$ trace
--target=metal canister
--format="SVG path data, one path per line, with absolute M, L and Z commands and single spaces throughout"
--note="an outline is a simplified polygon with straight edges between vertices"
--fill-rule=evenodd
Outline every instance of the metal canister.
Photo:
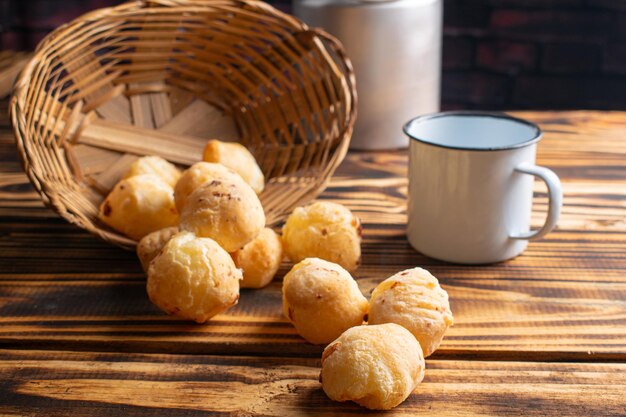
M 443 0 L 294 0 L 294 14 L 310 26 L 320 27 L 337 37 L 343 44 L 354 66 L 357 82 L 358 104 L 358 115 L 350 148 L 355 149 L 389 149 L 407 147 L 408 141 L 402 130 L 402 125 L 408 120 L 418 115 L 436 112 L 440 109 L 441 59 Z

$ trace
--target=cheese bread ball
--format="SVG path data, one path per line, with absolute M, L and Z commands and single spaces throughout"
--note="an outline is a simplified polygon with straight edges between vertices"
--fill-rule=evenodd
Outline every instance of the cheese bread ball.
M 242 248 L 232 253 L 231 254 L 236 266 L 243 270 L 243 280 L 240 284 L 241 288 L 260 288 L 266 286 L 271 282 L 279 268 L 283 257 L 283 253 L 282 244 L 279 236 L 271 228 L 264 228 L 256 238 Z
M 180 171 L 172 164 L 166 160 L 158 156 L 146 156 L 138 159 L 132 163 L 129 169 L 123 178 L 129 178 L 134 176 L 148 174 L 155 175 L 161 178 L 164 182 L 168 183 L 171 187 L 175 186 L 181 175 Z
M 410 332 L 398 325 L 391 323 L 379 325 L 363 325 L 346 330 L 339 338 L 325 348 L 322 357 L 322 367 L 320 378 L 323 390 L 333 400 L 342 402 L 351 401 L 370 409 L 379 410 L 388 410 L 402 403 L 415 389 L 423 379 L 425 370 L 425 363 L 420 345 Z
M 148 271 L 147 290 L 150 299 L 157 307 L 170 314 L 201 323 L 237 304 L 239 297 L 239 282 L 242 273 L 234 264 L 230 255 L 211 239 L 199 238 L 188 232 L 180 232 L 171 238 L 150 264 Z
M 305 207 L 297 207 L 288 218 L 283 228 L 283 241 L 285 252 L 293 263 L 298 262 L 307 257 L 316 257 L 336 263 L 349 271 L 354 271 L 359 265 L 361 254 L 361 223 L 358 217 L 354 216 L 349 209 L 342 205 L 334 203 L 320 201 Z
M 431 355 L 439 346 L 447 329 L 453 324 L 453 318 L 446 291 L 440 287 L 438 280 L 426 270 L 421 268 L 413 268 L 398 273 L 380 283 L 374 290 L 371 296 L 370 303 L 369 324 L 396 323 L 408 329 L 420 343 L 425 357 Z
M 150 233 L 142 238 L 136 248 L 136 252 L 144 270 L 147 272 L 150 262 L 154 259 L 169 240 L 172 237 L 179 232 L 178 227 L 170 227 Z
M 109 226 L 135 240 L 139 240 L 151 232 L 176 225 L 179 218 L 174 202 L 173 191 L 171 187 L 159 177 L 154 175 L 140 175 L 121 180 L 116 185 L 100 206 L 99 219 Z
M 258 194 L 264 190 L 264 176 L 254 157 L 245 146 L 238 143 L 230 142 L 223 142 L 216 140 L 210 140 L 206 145 L 203 152 L 203 160 L 207 162 L 219 163 L 237 172 L 252 188 Z
M 176 205 L 179 212 L 182 212 L 187 199 L 190 194 L 198 188 L 217 179 L 230 179 L 243 181 L 239 175 L 234 171 L 220 164 L 204 162 L 199 162 L 186 169 L 175 186 L 174 193 Z
M 317 258 L 308 258 L 293 266 L 289 273 L 284 276 L 282 289 L 284 314 L 295 327 L 297 332 L 310 343 L 317 344 L 323 344 L 331 342 L 347 329 L 362 324 L 368 312 L 368 304 L 367 300 L 360 291 L 357 283 L 348 272 L 339 265 Z
M 233 252 L 240 249 L 257 237 L 265 225 L 265 217 L 263 208 L 257 196 L 250 187 L 240 179 L 235 180 L 217 179 L 197 189 L 189 195 L 180 217 L 180 226 L 182 230 L 190 231 L 201 237 L 209 237 L 215 240 L 228 252 Z

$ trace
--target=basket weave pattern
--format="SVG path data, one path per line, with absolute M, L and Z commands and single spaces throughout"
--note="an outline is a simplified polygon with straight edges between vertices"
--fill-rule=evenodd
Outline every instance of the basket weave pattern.
M 279 221 L 293 209 L 318 195 L 346 153 L 355 118 L 356 93 L 353 70 L 339 43 L 332 37 L 272 8 L 263 2 L 252 0 L 154 0 L 137 1 L 89 13 L 51 33 L 40 45 L 16 83 L 10 108 L 17 144 L 27 174 L 45 203 L 67 220 L 108 241 L 129 249 L 137 243 L 107 227 L 97 220 L 98 205 L 132 162 L 140 155 L 159 155 L 183 167 L 198 161 L 207 139 L 238 140 L 254 154 L 268 181 L 260 197 L 270 225 Z

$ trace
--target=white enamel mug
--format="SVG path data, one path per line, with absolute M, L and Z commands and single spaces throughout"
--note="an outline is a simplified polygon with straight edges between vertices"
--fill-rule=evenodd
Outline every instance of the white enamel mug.
M 537 239 L 552 231 L 558 220 L 562 204 L 561 182 L 553 171 L 535 165 L 536 147 L 542 136 L 540 128 L 529 122 L 500 113 L 455 111 L 423 116 L 411 120 L 403 128 L 409 139 L 409 192 L 407 236 L 411 245 L 424 255 L 449 262 L 467 264 L 483 264 L 503 261 L 521 254 L 526 248 L 529 240 Z M 544 181 L 548 189 L 549 205 L 546 221 L 539 230 L 530 230 L 534 177 Z

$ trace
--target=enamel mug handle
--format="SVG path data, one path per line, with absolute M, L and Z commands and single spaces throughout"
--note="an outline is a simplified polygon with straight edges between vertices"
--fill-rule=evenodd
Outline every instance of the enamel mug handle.
M 547 168 L 538 166 L 528 163 L 522 163 L 515 168 L 515 171 L 526 174 L 532 175 L 539 178 L 546 184 L 548 192 L 549 204 L 548 212 L 546 220 L 543 226 L 538 230 L 520 233 L 509 236 L 514 239 L 533 240 L 541 238 L 551 231 L 556 226 L 561 212 L 563 195 L 560 181 L 558 177 L 554 172 Z

